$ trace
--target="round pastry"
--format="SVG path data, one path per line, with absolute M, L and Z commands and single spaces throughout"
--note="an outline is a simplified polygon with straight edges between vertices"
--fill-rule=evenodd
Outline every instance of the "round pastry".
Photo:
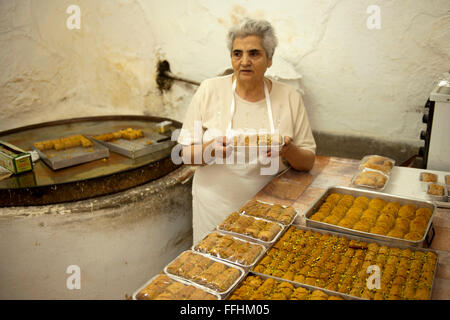
M 341 220 L 338 224 L 338 226 L 340 226 L 344 228 L 352 228 L 355 223 L 355 222 L 348 218 L 345 218 Z
M 356 198 L 353 204 L 354 207 L 358 207 L 363 209 L 363 210 L 367 209 L 368 205 L 370 201 L 369 198 L 368 198 L 364 196 L 360 196 Z
M 430 219 L 432 215 L 432 211 L 428 208 L 420 208 L 416 210 L 415 215 L 417 217 L 423 217 L 428 221 Z
M 423 234 L 422 234 L 418 232 L 413 232 L 415 231 L 407 233 L 404 237 L 404 239 L 409 240 L 417 241 L 422 239 L 423 238 Z
M 346 217 L 354 219 L 359 219 L 361 217 L 363 210 L 362 208 L 353 206 L 353 207 L 348 210 L 346 214 Z
M 416 206 L 411 204 L 405 204 L 399 209 L 398 216 L 399 217 L 410 219 L 411 219 L 415 216 Z
M 354 230 L 356 230 L 364 232 L 369 232 L 370 228 L 371 228 L 368 222 L 364 221 L 358 221 L 353 227 Z
M 423 217 L 419 217 L 421 216 L 414 218 L 410 223 L 410 231 L 415 231 L 422 234 L 426 231 L 427 225 L 427 220 Z
M 387 235 L 387 236 L 397 238 L 403 239 L 403 238 L 405 234 L 402 230 L 398 229 L 393 228 L 395 229 L 390 230 Z
M 373 198 L 369 203 L 369 207 L 370 209 L 374 209 L 376 211 L 380 211 L 387 203 L 387 202 L 379 198 Z

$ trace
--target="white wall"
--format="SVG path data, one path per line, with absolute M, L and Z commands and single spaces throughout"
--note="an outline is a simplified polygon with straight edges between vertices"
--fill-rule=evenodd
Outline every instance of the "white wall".
M 317 1 L 311 0 L 256 1 L 180 0 L 95 0 L 62 1 L 48 0 L 0 0 L 0 55 L 2 70 L 0 74 L 0 130 L 47 120 L 102 114 L 150 114 L 182 120 L 188 104 L 196 87 L 177 83 L 169 94 L 160 95 L 155 82 L 156 63 L 160 58 L 169 60 L 173 73 L 199 81 L 217 75 L 230 66 L 225 40 L 227 29 L 244 16 L 269 19 L 276 28 L 280 42 L 274 58 L 286 63 L 272 72 L 302 74 L 301 84 L 313 129 L 341 134 L 365 135 L 416 142 L 421 128 L 422 109 L 437 76 L 450 68 L 450 1 L 446 0 L 358 0 Z M 82 13 L 81 30 L 68 30 L 65 26 L 68 15 L 65 11 L 70 4 L 79 4 Z M 368 5 L 378 5 L 381 11 L 381 30 L 369 30 L 366 25 Z M 14 116 L 18 112 L 22 113 L 21 117 Z

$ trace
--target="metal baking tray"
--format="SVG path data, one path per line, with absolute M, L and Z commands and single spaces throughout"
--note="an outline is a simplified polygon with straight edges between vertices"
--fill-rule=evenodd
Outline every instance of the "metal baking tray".
M 181 279 L 173 279 L 169 277 L 170 280 L 174 282 L 179 282 L 188 286 L 192 286 L 197 288 L 217 297 L 217 300 L 221 300 L 221 296 L 217 293 L 213 291 L 208 288 L 205 288 L 200 286 L 195 283 L 190 283 Z M 144 289 L 157 277 L 161 275 L 162 274 L 157 274 L 148 281 L 142 286 L 134 292 L 132 296 L 132 300 L 141 300 L 136 298 L 136 296 Z
M 242 280 L 246 273 L 243 268 L 233 264 L 204 254 L 199 252 L 190 250 L 184 251 L 169 263 L 168 263 L 164 269 L 164 273 L 170 277 L 174 279 L 183 281 L 194 284 L 204 289 L 211 290 L 215 292 L 221 296 L 221 298 L 225 298 L 230 291 Z M 236 280 L 226 291 L 222 292 L 217 291 L 213 289 L 197 283 L 190 279 L 184 278 L 180 276 L 172 274 L 167 270 L 168 266 L 178 259 L 184 252 L 190 252 L 194 254 L 202 256 L 214 261 L 221 263 L 229 267 L 239 270 L 241 274 Z
M 248 217 L 250 217 L 257 220 L 262 220 L 266 222 L 274 223 L 280 226 L 281 228 L 280 230 L 271 241 L 264 241 L 260 239 L 247 235 L 225 230 L 219 228 L 220 225 L 217 226 L 216 229 L 217 230 L 223 233 L 224 233 L 236 236 L 236 237 L 246 239 L 263 245 L 268 248 L 272 246 L 283 232 L 285 230 L 285 226 L 283 224 L 269 220 L 252 216 L 241 213 L 238 214 Z
M 433 292 L 434 284 L 435 277 L 436 277 L 439 259 L 439 255 L 437 251 L 431 249 L 427 249 L 419 247 L 412 247 L 408 245 L 399 244 L 395 244 L 390 241 L 383 240 L 369 239 L 360 236 L 345 234 L 338 232 L 310 227 L 298 225 L 292 225 L 292 227 L 305 231 L 311 230 L 313 232 L 317 232 L 323 234 L 327 234 L 336 236 L 346 238 L 350 240 L 356 240 L 370 244 L 371 243 L 375 243 L 379 245 L 384 246 L 391 248 L 408 249 L 412 251 L 432 252 L 437 255 L 433 277 L 432 286 L 431 286 L 429 299 L 430 301 Z M 339 294 L 343 294 L 336 291 L 328 290 L 323 288 L 300 283 L 306 287 L 308 287 L 321 290 L 325 292 L 329 292 L 334 295 Z M 366 299 L 346 294 L 345 295 L 352 299 L 363 300 L 368 300 Z M 299 283 L 294 281 L 276 277 L 270 275 L 270 277 L 284 281 L 288 281 L 294 283 Z M 252 269 L 250 272 L 258 275 L 262 275 L 261 273 L 255 272 Z M 260 260 L 261 260 L 265 257 L 263 256 Z M 256 262 L 259 263 L 260 261 Z
M 367 189 L 371 190 L 382 191 L 385 189 L 389 182 L 390 178 L 390 174 L 387 174 L 381 171 L 368 168 L 364 168 L 364 169 L 358 171 L 353 177 L 351 182 L 354 187 L 358 188 Z M 383 186 L 379 188 L 369 185 L 355 184 L 355 180 L 357 179 L 360 174 L 364 173 L 365 172 L 375 172 L 382 175 L 386 177 L 386 180 Z
M 289 224 L 283 224 L 282 222 L 270 219 L 269 217 L 265 217 L 264 219 L 274 222 L 275 222 L 285 225 L 283 226 L 288 226 L 292 225 L 297 218 L 299 214 L 298 209 L 297 211 L 294 207 L 293 209 L 294 209 L 296 213 L 293 218 L 290 222 Z M 272 203 L 271 203 L 259 200 L 256 200 L 257 202 L 270 205 L 272 206 L 276 204 Z M 250 214 L 248 214 L 244 211 L 238 211 L 241 213 L 245 214 L 249 216 L 255 217 L 257 217 Z M 248 200 L 242 207 L 244 207 L 247 203 L 251 201 L 252 200 Z M 284 208 L 287 208 L 288 206 L 283 205 L 279 204 Z
M 56 170 L 77 165 L 95 160 L 109 157 L 109 150 L 105 147 L 92 139 L 89 139 L 93 142 L 93 146 L 88 148 L 81 146 L 63 150 L 49 150 L 41 151 L 33 146 L 33 149 L 38 152 L 39 156 L 51 169 Z M 92 148 L 91 152 L 87 151 Z
M 291 283 L 295 288 L 300 287 L 302 287 L 309 290 L 310 291 L 319 290 L 331 296 L 338 296 L 344 299 L 345 300 L 367 300 L 360 297 L 357 297 L 342 293 L 310 285 L 281 278 L 270 275 L 265 274 L 252 271 L 251 270 L 247 276 L 256 275 L 262 278 L 262 279 L 266 279 L 271 278 L 278 281 Z M 230 297 L 232 294 L 231 292 Z
M 110 150 L 117 153 L 125 156 L 129 158 L 134 159 L 146 155 L 169 148 L 175 145 L 177 143 L 175 141 L 171 141 L 171 138 L 166 136 L 151 132 L 143 131 L 143 137 L 133 140 L 122 139 L 118 139 L 113 141 L 101 141 L 91 137 L 90 138 L 105 146 Z
M 395 245 L 404 245 L 416 247 L 429 247 L 431 244 L 435 234 L 434 228 L 432 226 L 432 221 L 435 214 L 436 205 L 433 202 L 398 196 L 372 191 L 343 187 L 334 186 L 329 188 L 309 207 L 305 213 L 305 218 L 307 226 L 340 232 L 344 233 L 376 240 L 388 241 Z M 365 232 L 313 220 L 309 219 L 320 207 L 322 204 L 331 193 L 337 193 L 347 195 L 351 195 L 355 197 L 361 196 L 365 196 L 370 199 L 377 198 L 391 202 L 398 201 L 401 205 L 408 204 L 413 204 L 417 206 L 428 208 L 432 210 L 432 215 L 429 220 L 426 230 L 422 239 L 416 241 L 397 238 Z
M 224 258 L 217 256 L 216 256 L 211 253 L 207 252 L 203 252 L 195 249 L 195 248 L 200 242 L 197 244 L 192 246 L 191 250 L 197 252 L 198 252 L 209 257 L 215 258 L 224 261 L 235 264 L 241 267 L 246 271 L 255 265 L 255 264 L 261 257 L 266 251 L 266 247 L 258 243 L 254 243 L 254 242 L 242 239 L 233 236 L 231 237 L 237 241 L 254 245 L 261 247 L 261 252 L 250 265 L 248 265 L 242 264 L 236 261 L 231 260 L 228 258 Z M 225 234 L 227 233 L 215 231 L 211 233 L 216 233 L 220 235 L 227 235 Z M 208 236 L 210 235 L 209 233 Z

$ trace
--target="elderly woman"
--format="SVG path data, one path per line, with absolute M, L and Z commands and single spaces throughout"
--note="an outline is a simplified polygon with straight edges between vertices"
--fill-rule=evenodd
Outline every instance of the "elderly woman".
M 232 75 L 217 77 L 203 81 L 194 96 L 188 109 L 178 141 L 183 146 L 182 153 L 184 163 L 200 164 L 195 173 L 193 183 L 193 221 L 194 243 L 198 242 L 226 218 L 231 212 L 236 211 L 249 200 L 272 179 L 274 175 L 287 168 L 285 163 L 297 170 L 310 170 L 313 166 L 315 158 L 315 143 L 301 95 L 296 89 L 280 82 L 268 79 L 264 76 L 266 71 L 271 65 L 277 41 L 273 27 L 267 21 L 259 20 L 245 19 L 228 32 L 228 45 L 231 55 L 231 63 L 234 71 Z M 284 144 L 279 153 L 267 152 L 270 157 L 282 157 L 279 168 L 271 175 L 261 174 L 261 162 L 238 164 L 222 161 L 214 161 L 215 157 L 225 157 L 230 151 L 230 141 L 225 136 L 230 128 L 234 130 L 244 128 L 257 130 L 277 128 L 284 140 Z

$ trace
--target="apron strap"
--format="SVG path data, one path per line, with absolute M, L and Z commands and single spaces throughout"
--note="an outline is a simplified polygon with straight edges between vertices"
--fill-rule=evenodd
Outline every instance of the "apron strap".
M 274 134 L 275 130 L 273 119 L 272 109 L 271 104 L 269 91 L 266 83 L 263 81 L 264 85 L 265 101 L 266 99 L 267 109 L 271 133 L 272 134 Z M 230 121 L 227 128 L 226 133 L 227 137 L 231 136 L 232 128 L 232 122 L 234 117 L 236 105 L 235 100 L 236 79 L 235 79 L 232 84 L 232 100 L 230 108 Z

